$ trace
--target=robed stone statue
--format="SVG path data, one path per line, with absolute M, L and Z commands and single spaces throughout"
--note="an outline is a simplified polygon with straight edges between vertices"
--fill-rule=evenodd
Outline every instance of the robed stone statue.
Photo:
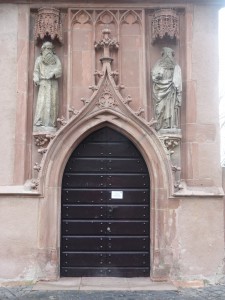
M 59 102 L 58 98 L 58 78 L 60 78 L 62 74 L 62 70 L 61 63 L 59 59 L 55 54 L 54 47 L 51 42 L 45 42 L 41 48 L 41 55 L 36 59 L 33 76 L 34 84 L 39 87 L 34 120 L 34 131 L 43 132 L 51 132 L 56 130 L 56 122 L 58 115 Z
M 174 59 L 174 51 L 170 48 L 164 47 L 162 51 L 162 58 L 158 60 L 152 70 L 153 90 L 153 96 L 155 111 L 155 117 L 157 121 L 156 130 L 165 129 L 172 129 L 179 128 L 179 110 L 181 105 L 182 97 L 182 85 L 181 70 L 179 66 Z

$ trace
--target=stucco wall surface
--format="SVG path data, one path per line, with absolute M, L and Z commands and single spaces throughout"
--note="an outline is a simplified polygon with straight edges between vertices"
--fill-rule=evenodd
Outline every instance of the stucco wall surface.
M 187 163 L 186 167 L 187 181 L 189 185 L 210 186 L 221 186 L 221 175 L 219 139 L 220 130 L 219 125 L 219 107 L 218 84 L 218 78 L 219 74 L 218 69 L 219 64 L 218 57 L 218 8 L 211 6 L 195 5 L 193 11 L 193 17 L 189 21 L 188 26 L 193 26 L 188 40 L 189 54 L 192 57 L 187 65 L 187 70 L 190 75 L 191 85 L 192 92 L 187 94 L 186 105 L 187 112 L 186 125 L 186 133 L 184 139 L 187 152 Z
M 14 153 L 15 131 L 15 120 L 16 112 L 17 90 L 16 92 L 17 84 L 17 42 L 18 20 L 18 9 L 16 5 L 6 4 L 0 4 L 0 39 L 1 43 L 0 52 L 0 64 L 1 68 L 0 77 L 0 109 L 1 113 L 0 128 L 0 138 L 1 142 L 0 153 L 0 185 L 8 185 L 12 184 L 13 178 Z
M 18 280 L 31 280 L 38 277 L 38 267 L 37 250 L 38 246 L 37 242 L 38 230 L 38 199 L 25 198 L 27 199 L 5 197 L 5 199 L 0 198 L 0 276 L 0 281 L 13 280 L 13 281 Z
M 176 236 L 174 240 L 174 263 L 173 276 L 177 279 L 185 280 L 206 279 L 211 282 L 215 282 L 223 277 L 223 270 L 224 264 L 223 260 L 224 256 L 224 214 L 223 209 L 224 205 L 222 200 L 202 199 L 197 198 L 195 199 L 189 199 L 181 200 L 178 208 L 176 212 L 176 218 L 177 222 L 176 227 Z

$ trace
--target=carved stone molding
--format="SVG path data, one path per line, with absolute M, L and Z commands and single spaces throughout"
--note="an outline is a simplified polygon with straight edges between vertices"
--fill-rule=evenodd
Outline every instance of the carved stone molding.
M 169 9 L 160 9 L 155 11 L 153 15 L 152 24 L 152 39 L 154 43 L 157 39 L 165 39 L 163 38 L 168 37 L 171 39 L 179 39 L 179 17 L 177 11 L 174 9 L 167 8 Z
M 47 147 L 48 143 L 49 145 L 50 140 L 54 138 L 55 136 L 55 135 L 48 133 L 33 133 L 35 144 L 38 147 Z
M 40 8 L 36 17 L 34 33 L 34 36 L 37 43 L 41 41 L 43 41 L 50 39 L 52 40 L 50 41 L 57 40 L 61 45 L 63 41 L 63 31 L 62 26 L 61 15 L 59 10 L 54 8 Z
M 122 16 L 121 21 L 121 23 L 130 24 L 128 25 L 132 24 L 139 23 L 141 22 L 141 14 L 139 10 L 139 12 L 134 10 L 129 10 L 131 11 L 125 12 L 126 13 Z
M 92 19 L 90 14 L 86 11 L 84 10 L 80 10 L 82 11 L 78 11 L 72 19 L 72 23 L 77 24 L 75 23 L 82 24 L 90 24 L 92 23 Z

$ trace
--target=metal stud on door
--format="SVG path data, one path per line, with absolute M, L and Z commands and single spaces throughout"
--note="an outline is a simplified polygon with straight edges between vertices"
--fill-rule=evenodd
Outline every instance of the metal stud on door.
M 130 140 L 119 133 L 106 127 L 91 134 L 75 149 L 66 166 L 62 184 L 62 222 L 61 231 L 62 235 L 61 248 L 61 276 L 122 276 L 126 277 L 143 276 L 149 276 L 150 269 L 149 252 L 149 206 L 149 188 L 150 182 L 147 167 L 140 153 Z

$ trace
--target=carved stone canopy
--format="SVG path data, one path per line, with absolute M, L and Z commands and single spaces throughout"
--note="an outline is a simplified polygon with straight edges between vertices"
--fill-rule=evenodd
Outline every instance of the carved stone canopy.
M 58 9 L 52 8 L 40 8 L 36 17 L 34 33 L 36 43 L 43 42 L 47 40 L 54 41 L 52 40 L 57 40 L 61 45 L 63 41 L 62 28 L 62 24 L 60 12 Z
M 163 39 L 167 37 L 171 39 L 175 39 L 175 40 L 179 38 L 179 17 L 177 11 L 174 9 L 159 9 L 154 12 L 152 22 L 152 39 L 154 43 L 157 39 Z

